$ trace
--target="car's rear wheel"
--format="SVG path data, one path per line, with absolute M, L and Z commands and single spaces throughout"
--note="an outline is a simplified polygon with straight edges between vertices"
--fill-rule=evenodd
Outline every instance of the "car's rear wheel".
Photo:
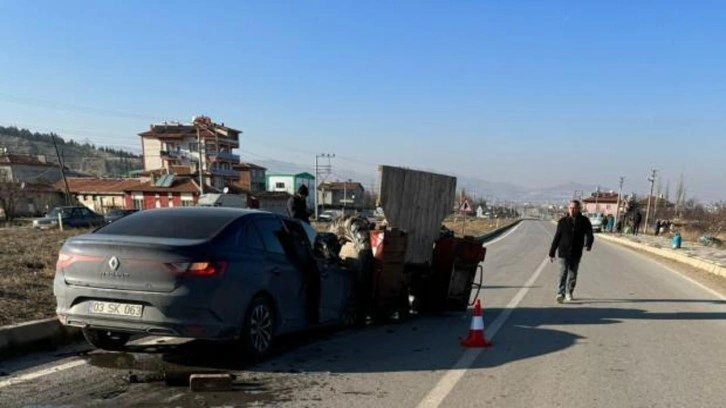
M 245 358 L 255 361 L 262 359 L 271 349 L 273 342 L 275 323 L 275 312 L 268 299 L 264 297 L 260 296 L 253 299 L 246 313 L 240 335 L 240 342 L 241 350 Z
M 121 350 L 130 339 L 130 334 L 128 333 L 119 332 L 104 330 L 83 328 L 82 331 L 84 337 L 89 344 L 96 348 L 107 350 Z

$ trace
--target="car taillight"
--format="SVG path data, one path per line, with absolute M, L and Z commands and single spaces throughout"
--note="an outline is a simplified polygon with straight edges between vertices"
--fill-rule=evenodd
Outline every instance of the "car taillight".
M 225 273 L 227 267 L 227 263 L 223 261 L 206 261 L 202 262 L 193 262 L 171 263 L 166 264 L 170 271 L 184 276 L 205 277 L 220 276 Z
M 104 258 L 100 257 L 83 255 L 74 255 L 66 253 L 59 253 L 59 255 L 56 264 L 56 269 L 64 269 L 69 267 L 73 264 L 79 262 L 101 262 Z
M 68 254 L 63 253 L 59 253 L 59 255 L 56 264 L 56 269 L 63 269 L 67 267 L 71 264 L 73 260 L 73 256 Z

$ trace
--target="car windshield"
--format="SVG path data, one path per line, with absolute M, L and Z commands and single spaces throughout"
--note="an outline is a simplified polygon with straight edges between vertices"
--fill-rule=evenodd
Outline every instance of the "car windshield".
M 63 218 L 66 218 L 71 216 L 73 208 L 54 208 L 54 209 L 50 211 L 47 215 L 47 217 L 52 218 L 57 218 L 59 214 L 60 213 Z
M 208 239 L 214 236 L 232 220 L 228 214 L 180 214 L 175 211 L 146 211 L 132 217 L 125 217 L 99 229 L 96 233 L 103 234 L 137 236 L 161 238 L 198 239 Z

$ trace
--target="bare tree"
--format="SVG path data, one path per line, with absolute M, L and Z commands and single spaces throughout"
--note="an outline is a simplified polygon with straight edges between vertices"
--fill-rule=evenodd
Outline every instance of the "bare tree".
M 676 189 L 676 217 L 680 217 L 682 210 L 683 212 L 683 207 L 686 201 L 686 191 L 683 174 L 681 173 Z

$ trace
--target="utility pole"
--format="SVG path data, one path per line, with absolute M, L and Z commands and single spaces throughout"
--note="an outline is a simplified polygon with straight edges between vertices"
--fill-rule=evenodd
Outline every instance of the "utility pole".
M 599 213 L 598 212 L 598 201 L 600 193 L 600 189 L 599 184 L 596 188 L 595 201 L 595 214 Z
M 624 181 L 624 177 L 620 176 L 619 186 L 619 190 L 618 197 L 617 201 L 616 214 L 614 222 L 614 226 L 617 233 L 617 227 L 619 219 L 620 213 L 622 190 Z
M 319 176 L 324 173 L 327 177 L 331 173 L 332 167 L 330 160 L 336 156 L 334 154 L 321 153 L 323 154 L 316 154 L 315 161 L 315 180 L 314 197 L 315 217 L 316 221 L 318 219 L 319 211 L 318 188 L 323 182 L 319 180 Z M 323 158 L 328 158 L 328 165 L 320 165 L 319 160 L 319 159 Z
M 656 179 L 657 171 L 656 169 L 652 169 L 651 172 L 651 176 L 647 179 L 650 183 L 650 193 L 648 199 L 644 229 L 644 233 L 646 233 L 647 234 L 649 222 L 650 208 L 651 204 L 651 200 L 653 193 L 654 183 Z
M 199 159 L 198 163 L 199 183 L 200 197 L 204 192 L 204 177 L 203 179 L 204 161 L 205 157 L 204 152 L 204 144 L 202 140 L 201 133 L 201 128 L 207 129 L 213 125 L 211 119 L 206 116 L 196 116 L 192 118 L 192 123 L 196 130 L 197 135 Z
M 51 133 L 52 140 L 59 164 L 62 177 L 63 178 L 65 187 L 66 205 L 72 205 L 71 201 L 69 188 L 66 176 L 65 174 L 64 163 L 61 157 L 56 141 L 55 134 Z

